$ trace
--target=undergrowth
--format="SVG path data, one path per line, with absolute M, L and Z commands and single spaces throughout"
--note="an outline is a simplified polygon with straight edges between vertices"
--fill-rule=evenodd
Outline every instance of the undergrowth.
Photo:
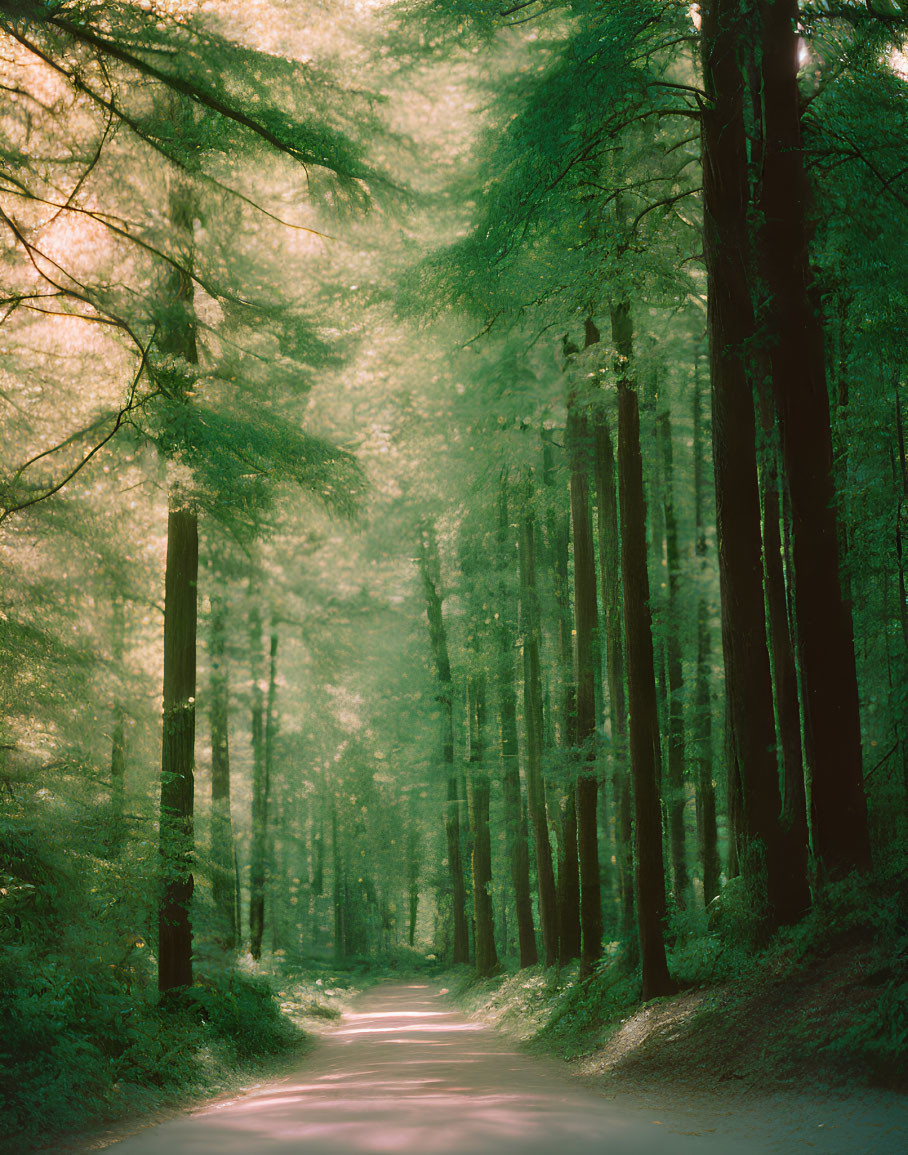
M 731 880 L 711 907 L 672 912 L 666 934 L 669 966 L 683 1000 L 695 992 L 705 996 L 692 1002 L 681 1034 L 675 1026 L 665 1047 L 696 1051 L 721 1034 L 740 1060 L 735 1031 L 744 1049 L 759 1036 L 759 1053 L 787 1071 L 797 1062 L 891 1085 L 902 1085 L 908 1073 L 908 896 L 905 886 L 906 856 L 903 850 L 879 861 L 872 876 L 855 876 L 817 888 L 813 908 L 797 925 L 781 929 L 766 945 L 757 948 L 751 905 L 740 880 Z M 642 1008 L 640 971 L 628 966 L 628 951 L 618 942 L 609 944 L 595 973 L 579 982 L 576 970 L 535 967 L 480 982 L 462 974 L 451 982 L 456 998 L 485 1019 L 501 1025 L 530 1045 L 569 1058 L 590 1054 L 605 1045 Z M 765 1008 L 785 1003 L 785 1014 L 767 1018 Z M 642 1034 L 652 1046 L 651 1033 Z
M 154 1108 L 176 1097 L 221 1089 L 227 1076 L 249 1062 L 302 1048 L 306 1035 L 283 1014 L 268 983 L 237 971 L 203 976 L 177 1000 L 166 1003 L 135 997 L 107 972 L 53 957 L 35 968 L 21 952 L 7 951 L 0 958 L 0 1115 L 5 1129 L 0 1148 L 18 1152 L 41 1136 L 74 1129 L 128 1113 Z

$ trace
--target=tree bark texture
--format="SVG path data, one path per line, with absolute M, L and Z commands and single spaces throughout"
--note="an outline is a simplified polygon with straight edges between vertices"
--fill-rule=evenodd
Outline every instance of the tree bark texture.
M 701 47 L 707 103 L 701 111 L 704 205 L 704 251 L 707 269 L 713 449 L 716 490 L 716 514 L 729 743 L 740 779 L 745 845 L 738 854 L 763 931 L 798 918 L 803 907 L 787 885 L 780 835 L 781 800 L 775 749 L 775 725 L 763 595 L 762 549 L 752 384 L 744 352 L 755 331 L 747 260 L 751 250 L 748 216 L 750 196 L 744 123 L 745 65 L 738 57 L 742 41 L 738 0 L 714 0 L 702 6 Z
M 871 856 L 863 778 L 859 707 L 851 612 L 842 595 L 829 402 L 822 328 L 812 303 L 807 221 L 807 185 L 801 137 L 798 83 L 798 6 L 796 0 L 764 0 L 758 5 L 762 23 L 762 98 L 764 142 L 761 190 L 760 268 L 766 286 L 772 377 L 792 519 L 795 588 L 807 758 L 810 769 L 813 849 L 823 868 L 835 877 L 870 868 Z
M 190 497 L 174 486 L 170 492 L 165 580 L 162 769 L 161 783 L 160 850 L 163 880 L 159 912 L 158 985 L 162 993 L 192 984 L 191 902 L 194 882 L 191 870 L 194 846 L 193 830 L 198 558 L 198 518 Z M 162 291 L 168 310 L 157 337 L 160 350 L 195 365 L 198 361 L 192 280 L 184 270 L 173 268 Z M 169 194 L 170 223 L 175 236 L 179 237 L 188 249 L 187 260 L 191 261 L 192 205 L 184 189 L 175 186 Z
M 165 585 L 162 769 L 160 803 L 160 847 L 163 889 L 159 914 L 158 961 L 158 986 L 161 993 L 192 985 L 192 938 L 190 907 L 194 884 L 192 869 L 193 851 L 194 769 L 198 553 L 197 514 L 190 508 L 169 509 Z
M 643 978 L 643 998 L 647 999 L 671 992 L 675 988 L 668 971 L 663 934 L 666 906 L 658 768 L 660 752 L 646 546 L 646 516 L 637 396 L 628 375 L 633 349 L 633 331 L 628 303 L 612 306 L 612 331 L 620 376 L 618 388 L 618 468 L 622 542 L 621 555 L 624 617 L 627 659 L 630 752 L 634 790 L 635 824 L 636 900 Z

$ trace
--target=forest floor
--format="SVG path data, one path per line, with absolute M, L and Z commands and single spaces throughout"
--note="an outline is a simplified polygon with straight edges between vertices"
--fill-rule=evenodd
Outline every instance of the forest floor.
M 120 1155 L 227 1155 L 263 1151 L 276 1155 L 303 1150 L 309 1155 L 366 1155 L 373 1152 L 475 1155 L 512 1151 L 527 1155 L 631 1154 L 795 1151 L 805 1147 L 835 1155 L 886 1155 L 906 1150 L 908 1129 L 904 1098 L 898 1092 L 810 1084 L 807 1079 L 784 1086 L 771 1060 L 761 1084 L 757 1061 L 764 1022 L 790 1016 L 793 1006 L 753 1008 L 753 1038 L 735 1054 L 731 1035 L 748 1024 L 732 1013 L 726 1038 L 712 1034 L 721 1016 L 721 992 L 691 992 L 638 1009 L 599 1047 L 567 1065 L 541 1054 L 529 1054 L 507 1034 L 533 1034 L 533 1024 L 517 1012 L 523 990 L 537 1009 L 542 1001 L 538 974 L 526 972 L 498 983 L 495 999 L 472 994 L 478 1007 L 470 1017 L 457 1010 L 445 987 L 424 979 L 378 985 L 356 999 L 338 1023 L 323 1022 L 314 1051 L 266 1082 L 248 1086 L 126 1138 L 123 1130 L 86 1142 L 46 1148 L 59 1154 L 108 1148 Z M 508 1031 L 496 1030 L 484 1020 L 494 1019 Z
M 795 966 L 784 951 L 729 982 L 690 988 L 643 1005 L 623 1005 L 620 995 L 612 999 L 609 1013 L 597 1016 L 596 1007 L 610 1002 L 589 983 L 590 997 L 584 1000 L 574 969 L 555 980 L 539 968 L 458 989 L 458 999 L 474 1020 L 497 1026 L 533 1051 L 558 1055 L 581 1081 L 605 1094 L 661 1110 L 676 1109 L 723 1118 L 748 1119 L 755 1131 L 771 1137 L 788 1118 L 801 1120 L 797 1142 L 824 1151 L 908 1151 L 907 1039 L 899 1066 L 874 1062 L 867 1035 L 877 1024 L 890 1033 L 900 1029 L 896 1014 L 889 1017 L 894 988 L 881 982 L 874 945 L 857 942 Z M 891 1037 L 884 1048 L 887 1058 L 892 1052 Z

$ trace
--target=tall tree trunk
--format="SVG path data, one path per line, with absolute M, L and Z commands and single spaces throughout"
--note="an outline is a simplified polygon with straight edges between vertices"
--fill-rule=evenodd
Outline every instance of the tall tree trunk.
M 415 941 L 419 899 L 419 833 L 415 818 L 414 810 L 411 804 L 407 834 L 407 876 L 408 898 L 408 944 L 412 949 L 415 945 Z
M 250 582 L 251 603 L 249 613 L 249 629 L 251 692 L 251 742 L 253 765 L 251 820 L 252 829 L 250 855 L 250 906 L 249 910 L 250 952 L 256 961 L 261 957 L 265 911 L 265 891 L 267 867 L 267 784 L 265 730 L 265 696 L 263 688 L 263 656 L 262 619 L 252 582 Z
M 772 376 L 792 518 L 795 598 L 801 666 L 806 747 L 811 776 L 811 802 L 814 852 L 832 877 L 870 868 L 871 856 L 863 778 L 859 705 L 851 613 L 842 596 L 829 405 L 822 329 L 810 298 L 811 281 L 806 220 L 807 182 L 804 168 L 798 86 L 798 6 L 796 0 L 764 0 L 758 5 L 762 21 L 762 99 L 764 138 L 761 196 L 760 264 L 767 294 Z
M 194 883 L 191 869 L 194 849 L 194 770 L 198 559 L 198 531 L 197 514 L 191 496 L 173 484 L 169 497 L 168 530 L 165 575 L 162 771 L 161 780 L 159 841 L 162 872 L 162 888 L 159 912 L 158 987 L 163 994 L 192 984 L 191 902 Z M 193 306 L 193 284 L 188 274 L 174 267 L 164 287 L 164 297 L 169 307 L 158 334 L 158 345 L 162 352 L 184 360 L 191 367 L 199 362 Z M 177 186 L 170 191 L 169 206 L 172 229 L 185 245 L 187 262 L 191 262 L 192 207 L 186 192 Z M 189 405 L 188 397 L 177 399 Z
M 225 949 L 231 951 L 237 948 L 237 922 L 235 860 L 230 803 L 229 720 L 229 687 L 226 648 L 226 629 L 227 607 L 222 598 L 212 594 L 209 627 L 210 684 L 211 776 L 211 832 L 212 896 L 219 923 L 219 937 Z
M 764 391 L 760 400 L 765 455 L 761 481 L 765 586 L 771 662 L 782 768 L 782 844 L 784 858 L 790 869 L 790 885 L 799 889 L 804 911 L 810 905 L 810 895 L 807 880 L 809 843 L 797 671 L 793 639 L 790 632 L 788 608 L 780 529 L 780 507 L 772 403 Z
M 557 793 L 558 819 L 555 824 L 559 850 L 557 879 L 559 964 L 564 965 L 580 957 L 582 943 L 576 783 L 571 772 L 576 742 L 576 687 L 572 641 L 572 621 L 569 585 L 570 513 L 560 503 L 551 438 L 545 437 L 543 444 L 543 480 L 548 493 L 548 506 L 546 522 L 548 556 L 542 562 L 552 572 L 557 613 L 556 619 L 558 664 L 556 674 L 558 693 L 554 695 L 554 708 L 551 712 L 554 723 L 550 728 L 551 741 L 560 745 L 565 778 L 561 776 L 549 786 Z
M 597 649 L 598 619 L 596 588 L 596 568 L 588 478 L 593 474 L 593 446 L 587 416 L 569 403 L 567 437 L 570 459 L 571 520 L 574 544 L 574 598 L 575 632 L 574 669 L 576 692 L 576 728 L 575 741 L 582 763 L 576 787 L 579 871 L 580 877 L 580 917 L 582 932 L 581 977 L 588 975 L 601 954 L 602 918 L 598 845 L 596 716 L 594 655 Z
M 466 911 L 466 895 L 461 844 L 459 776 L 454 763 L 453 702 L 452 682 L 441 596 L 439 591 L 440 579 L 438 555 L 434 535 L 428 526 L 422 530 L 420 561 L 430 638 L 438 689 L 437 699 L 441 707 L 442 759 L 445 768 L 447 794 L 444 820 L 448 863 L 452 885 L 453 927 L 452 963 L 469 963 L 469 940 Z
M 539 614 L 535 575 L 535 519 L 532 509 L 532 487 L 528 481 L 525 505 L 520 518 L 519 555 L 524 671 L 524 710 L 526 733 L 526 772 L 528 809 L 535 844 L 539 901 L 539 918 L 542 935 L 544 960 L 547 967 L 554 965 L 558 957 L 558 910 L 541 763 L 542 747 L 542 701 L 539 648 Z
M 620 556 L 614 453 L 610 430 L 604 415 L 600 412 L 595 417 L 596 477 L 601 595 L 603 608 L 611 738 L 613 786 L 615 801 L 615 824 L 622 937 L 628 942 L 634 941 L 635 930 L 631 787 L 628 761 L 623 626 L 621 619 Z
M 642 966 L 644 1000 L 669 993 L 674 989 L 666 961 L 663 932 L 666 906 L 660 799 L 658 789 L 660 752 L 646 548 L 646 516 L 637 396 L 630 377 L 630 365 L 633 353 L 633 333 L 629 304 L 621 303 L 611 309 L 612 335 L 621 375 L 618 386 L 618 461 L 623 599 L 627 657 L 630 752 L 634 787 L 636 874 L 636 899 Z
M 266 880 L 272 909 L 271 914 L 272 950 L 283 948 L 285 944 L 274 940 L 281 934 L 278 925 L 278 913 L 274 901 L 274 886 L 276 879 L 280 879 L 283 887 L 285 875 L 278 869 L 286 835 L 286 798 L 279 794 L 275 802 L 276 813 L 272 819 L 270 814 L 274 792 L 274 756 L 278 725 L 276 705 L 276 674 L 279 637 L 273 619 L 269 645 L 269 666 L 268 685 L 265 714 L 264 753 L 264 812 Z
M 194 883 L 191 869 L 193 857 L 194 764 L 198 551 L 197 517 L 193 509 L 171 505 L 169 513 L 165 583 L 162 769 L 160 803 L 160 848 L 163 882 L 163 890 L 159 914 L 158 961 L 158 986 L 161 993 L 192 985 L 192 938 L 190 907 Z
M 332 892 L 333 898 L 333 920 L 334 960 L 337 965 L 344 960 L 347 954 L 346 945 L 345 873 L 343 852 L 339 838 L 339 827 L 336 801 L 332 801 L 331 813 L 333 884 Z
M 708 574 L 707 547 L 703 506 L 703 453 L 702 416 L 699 380 L 695 377 L 693 397 L 693 446 L 696 562 L 698 594 L 697 609 L 697 652 L 694 697 L 693 755 L 696 777 L 697 823 L 704 905 L 708 905 L 720 890 L 720 866 L 712 756 L 712 711 L 710 665 L 711 661 L 711 637 L 706 586 Z
M 681 612 L 679 602 L 680 564 L 677 522 L 674 503 L 674 480 L 672 435 L 670 413 L 666 406 L 657 418 L 657 429 L 662 458 L 663 474 L 663 499 L 668 577 L 668 608 L 665 635 L 668 708 L 667 775 L 667 807 L 674 901 L 680 909 L 686 908 L 690 881 L 687 862 L 684 814 L 686 802 L 684 776 L 685 754 L 685 738 L 682 699 L 683 689 L 683 674 L 679 619 Z
M 702 5 L 701 46 L 705 88 L 710 99 L 701 112 L 704 203 L 704 251 L 707 269 L 709 338 L 713 415 L 713 451 L 716 486 L 718 551 L 729 742 L 740 779 L 745 841 L 741 864 L 751 892 L 760 932 L 767 933 L 777 924 L 795 921 L 803 911 L 802 898 L 791 889 L 780 836 L 781 801 L 775 747 L 775 725 L 763 595 L 762 549 L 752 386 L 744 359 L 747 343 L 755 335 L 747 257 L 751 250 L 748 218 L 750 195 L 744 127 L 745 66 L 737 55 L 741 40 L 740 14 L 737 0 L 712 0 Z
M 497 650 L 497 691 L 500 741 L 500 762 L 505 815 L 506 842 L 517 920 L 519 958 L 521 968 L 534 965 L 538 962 L 530 889 L 528 835 L 526 814 L 522 797 L 519 768 L 517 706 L 514 679 L 514 617 L 506 580 L 512 557 L 507 475 L 503 473 L 500 480 L 496 545 L 499 573 L 498 612 L 495 622 Z
M 111 827 L 108 843 L 110 856 L 117 857 L 121 852 L 125 834 L 124 826 L 126 757 L 127 753 L 125 720 L 126 712 L 122 701 L 118 697 L 113 706 L 113 728 L 111 738 L 110 783 L 111 795 L 110 818 Z M 122 677 L 125 643 L 125 609 L 123 599 L 116 595 L 113 600 L 111 627 L 112 656 L 117 678 Z
M 491 889 L 492 881 L 492 856 L 489 820 L 490 796 L 489 778 L 484 763 L 485 691 L 484 676 L 472 676 L 468 684 L 470 739 L 468 782 L 468 795 L 470 823 L 473 834 L 472 867 L 476 975 L 488 978 L 499 966 L 495 943 Z

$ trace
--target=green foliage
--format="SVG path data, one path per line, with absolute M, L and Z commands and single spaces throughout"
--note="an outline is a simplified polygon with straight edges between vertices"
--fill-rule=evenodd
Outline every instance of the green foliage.
M 261 408 L 241 416 L 203 405 L 175 402 L 163 404 L 159 410 L 159 430 L 154 439 L 166 455 L 186 465 L 192 472 L 201 502 L 229 524 L 256 528 L 255 514 L 268 506 L 276 482 L 295 483 L 336 512 L 351 515 L 363 490 L 362 475 L 353 455 L 301 431 L 297 425 Z
M 264 143 L 308 169 L 329 170 L 345 193 L 362 205 L 369 195 L 363 182 L 377 175 L 366 164 L 362 150 L 336 123 L 338 109 L 345 107 L 343 88 L 318 69 L 254 50 L 215 33 L 206 22 L 185 12 L 175 17 L 158 11 L 146 12 L 134 5 L 91 1 L 73 5 L 30 7 L 2 20 L 21 40 L 58 59 L 60 69 L 80 92 L 100 106 L 113 110 L 121 123 L 180 167 L 199 172 L 201 155 L 213 149 L 230 154 L 240 147 Z M 112 98 L 79 67 L 82 57 L 101 57 L 114 69 L 126 68 L 125 81 Z M 179 112 L 163 119 L 160 108 L 148 109 L 148 86 L 178 103 Z M 183 122 L 181 133 L 171 131 L 176 114 Z
M 300 1044 L 301 1033 L 282 1013 L 270 984 L 263 979 L 232 970 L 200 977 L 186 996 L 187 1005 L 197 1008 L 206 1028 L 205 1035 L 216 1040 L 221 1047 L 241 1062 L 260 1056 L 274 1054 Z

